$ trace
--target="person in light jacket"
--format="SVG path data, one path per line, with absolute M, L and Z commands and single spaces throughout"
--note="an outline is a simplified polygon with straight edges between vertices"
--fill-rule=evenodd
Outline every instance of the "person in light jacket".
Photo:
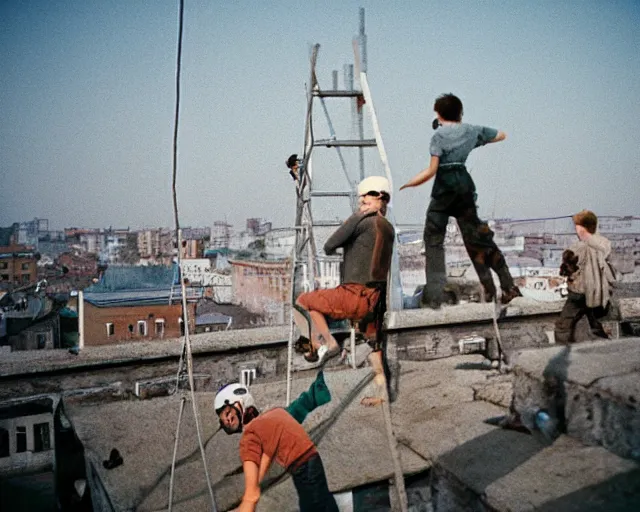
M 592 211 L 584 210 L 572 216 L 579 240 L 563 253 L 563 260 L 559 273 L 567 278 L 568 297 L 555 326 L 555 338 L 558 343 L 574 343 L 576 326 L 582 317 L 587 316 L 592 334 L 601 338 L 608 338 L 599 319 L 605 314 L 611 299 L 612 289 L 616 280 L 615 270 L 609 261 L 611 250 L 611 242 L 597 232 L 598 218 Z

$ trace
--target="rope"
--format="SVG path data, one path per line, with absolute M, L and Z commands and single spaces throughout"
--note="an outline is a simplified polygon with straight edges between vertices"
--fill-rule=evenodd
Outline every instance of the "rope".
M 498 371 L 501 372 L 502 366 L 503 354 L 504 354 L 502 346 L 501 337 L 499 328 L 498 323 L 497 311 L 499 307 L 494 296 L 492 303 L 493 307 L 492 310 L 493 322 L 494 330 L 496 335 L 496 339 L 498 346 L 498 357 L 499 355 L 498 364 Z
M 189 321 L 186 296 L 186 286 L 182 274 L 182 237 L 179 220 L 176 185 L 177 177 L 177 155 L 180 103 L 180 87 L 182 48 L 184 17 L 184 0 L 179 0 L 179 9 L 178 40 L 176 67 L 176 99 L 175 104 L 172 160 L 172 192 L 175 227 L 178 244 L 178 252 L 177 256 L 182 297 L 183 321 L 185 335 L 182 351 L 180 358 L 178 375 L 176 383 L 176 391 L 179 386 L 179 381 L 183 374 L 185 359 L 186 363 L 191 399 L 198 441 L 202 459 L 213 512 L 217 511 L 211 480 L 208 469 L 201 431 L 198 407 L 196 402 L 193 372 L 193 362 L 189 332 Z M 182 414 L 184 407 L 185 397 L 181 401 L 178 422 L 175 437 L 174 453 L 172 458 L 168 510 L 171 512 L 172 506 L 175 466 Z
M 171 511 L 173 502 L 173 492 L 175 471 L 175 467 L 177 455 L 179 440 L 179 432 L 186 398 L 182 397 L 180 404 L 179 412 L 175 437 L 173 456 L 172 460 L 170 477 L 169 496 L 169 505 L 168 510 Z

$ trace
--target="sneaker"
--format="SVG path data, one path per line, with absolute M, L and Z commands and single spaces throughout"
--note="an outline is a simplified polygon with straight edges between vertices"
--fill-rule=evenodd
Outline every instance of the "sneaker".
M 341 351 L 339 345 L 331 349 L 326 345 L 322 345 L 317 352 L 319 360 L 318 366 L 322 366 L 331 359 L 339 355 Z
M 504 289 L 502 292 L 501 299 L 501 303 L 504 305 L 509 304 L 514 298 L 518 297 L 522 297 L 522 293 L 520 291 L 518 287 L 515 286 L 510 289 L 505 291 Z

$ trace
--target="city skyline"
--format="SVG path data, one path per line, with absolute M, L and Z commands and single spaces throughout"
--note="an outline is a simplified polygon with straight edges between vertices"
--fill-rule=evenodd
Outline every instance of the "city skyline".
M 320 42 L 319 81 L 328 87 L 332 70 L 352 62 L 351 40 L 358 30 L 358 7 L 365 7 L 370 82 L 396 188 L 427 164 L 433 97 L 452 90 L 465 101 L 465 121 L 504 129 L 508 141 L 475 151 L 468 163 L 478 187 L 480 213 L 486 217 L 530 218 L 567 215 L 586 207 L 601 215 L 639 215 L 632 191 L 640 189 L 638 132 L 640 128 L 640 106 L 628 99 L 640 92 L 640 47 L 636 27 L 640 17 L 640 8 L 635 2 L 583 2 L 579 6 L 521 2 L 506 8 L 452 1 L 445 9 L 430 9 L 420 1 L 396 6 L 377 1 L 311 5 L 279 0 L 268 6 L 255 2 L 220 6 L 200 1 L 186 1 L 181 112 L 179 139 L 178 193 L 182 226 L 209 225 L 220 219 L 239 227 L 247 217 L 269 218 L 277 226 L 293 225 L 295 192 L 283 162 L 290 153 L 301 153 L 305 108 L 304 83 L 308 76 L 309 45 Z M 0 8 L 3 76 L 0 97 L 5 122 L 0 130 L 2 188 L 0 226 L 39 217 L 52 219 L 52 229 L 89 226 L 173 227 L 170 187 L 178 2 L 147 4 L 66 1 L 57 3 L 7 1 Z M 417 224 L 423 222 L 430 186 L 394 194 L 398 222 Z M 332 110 L 337 129 L 350 130 L 350 118 Z M 332 216 L 345 217 L 346 207 L 329 209 Z M 381 173 L 381 167 L 371 164 L 370 173 Z

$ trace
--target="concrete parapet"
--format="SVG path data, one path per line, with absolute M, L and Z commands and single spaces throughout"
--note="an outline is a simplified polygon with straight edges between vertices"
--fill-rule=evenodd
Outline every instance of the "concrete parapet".
M 385 320 L 385 325 L 388 330 L 392 330 L 439 326 L 465 323 L 491 321 L 493 317 L 493 303 L 469 303 L 464 305 L 452 306 L 444 306 L 438 309 L 422 309 L 395 311 L 388 311 Z M 504 318 L 554 314 L 560 313 L 565 301 L 542 302 L 524 298 L 516 298 L 505 308 Z
M 623 457 L 640 459 L 640 337 L 615 340 L 591 342 L 565 346 L 550 347 L 540 350 L 524 350 L 519 353 L 514 364 L 514 407 L 521 415 L 525 424 L 533 425 L 535 412 L 543 408 L 557 422 L 561 430 L 589 445 L 600 445 Z
M 496 335 L 493 323 L 494 312 L 492 303 L 472 303 L 456 306 L 445 306 L 436 310 L 428 309 L 387 312 L 386 323 L 390 343 L 396 346 L 397 357 L 401 360 L 429 360 L 461 354 L 461 340 L 470 337 L 485 338 L 487 348 L 481 351 L 491 359 L 498 359 Z M 547 346 L 553 338 L 554 325 L 564 301 L 540 302 L 518 297 L 507 307 L 501 310 L 499 317 L 499 326 L 503 348 L 507 353 L 523 348 Z
M 95 347 L 87 347 L 77 355 L 72 355 L 65 349 L 24 351 L 14 352 L 4 355 L 0 363 L 0 378 L 41 373 L 52 373 L 71 370 L 79 371 L 99 368 L 106 366 L 114 366 L 168 360 L 178 360 L 182 351 L 182 339 L 166 339 L 142 342 L 131 342 Z M 253 349 L 285 344 L 289 334 L 288 326 L 282 326 L 224 331 L 190 335 L 193 356 L 219 354 L 231 351 Z

